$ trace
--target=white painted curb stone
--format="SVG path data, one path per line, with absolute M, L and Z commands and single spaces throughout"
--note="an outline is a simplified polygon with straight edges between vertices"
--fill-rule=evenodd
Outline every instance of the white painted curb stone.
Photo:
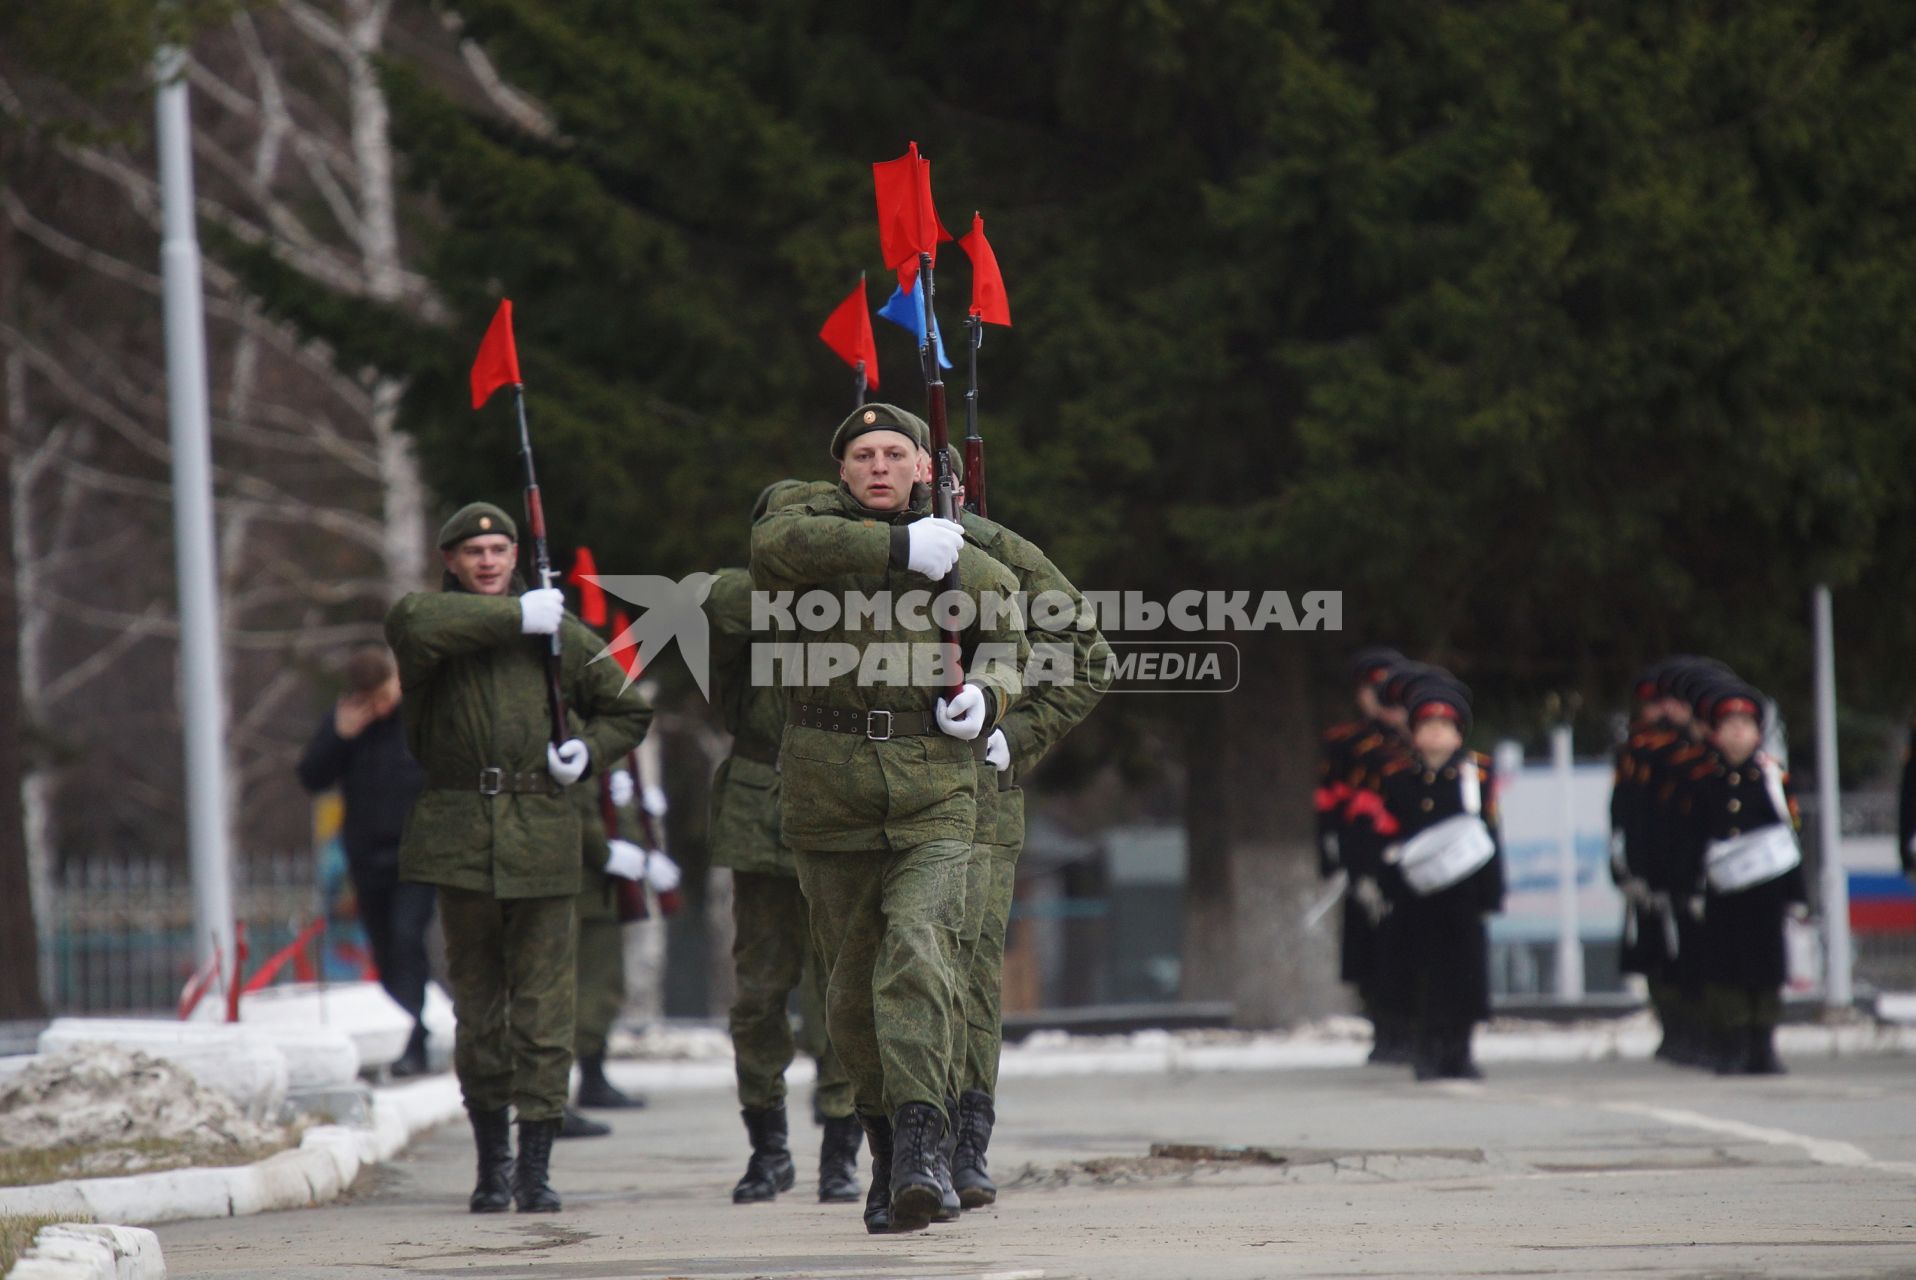
M 9 1280 L 163 1280 L 167 1273 L 159 1242 L 153 1232 L 139 1228 L 73 1223 L 51 1225 L 38 1232 L 33 1245 L 7 1274 Z

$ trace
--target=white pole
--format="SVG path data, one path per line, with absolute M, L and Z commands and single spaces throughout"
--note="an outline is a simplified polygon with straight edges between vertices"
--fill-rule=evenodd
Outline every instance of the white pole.
M 1583 958 L 1578 907 L 1578 892 L 1575 838 L 1574 785 L 1572 759 L 1572 729 L 1567 723 L 1552 729 L 1552 760 L 1561 798 L 1558 874 L 1558 894 L 1559 916 L 1556 961 L 1556 995 L 1563 1000 L 1581 1000 L 1585 991 Z
M 1837 745 L 1832 603 L 1829 586 L 1820 584 L 1813 589 L 1815 728 L 1818 784 L 1818 842 L 1821 853 L 1823 920 L 1825 943 L 1825 1004 L 1831 1010 L 1849 1010 L 1853 1000 L 1847 878 L 1842 859 Z
M 193 883 L 195 951 L 202 964 L 213 955 L 215 940 L 229 967 L 235 954 L 223 747 L 225 718 L 220 669 L 220 645 L 201 267 L 196 231 L 184 50 L 166 47 L 157 58 L 156 124 L 163 211 L 162 269 L 181 648 L 181 704 L 185 757 L 187 834 Z

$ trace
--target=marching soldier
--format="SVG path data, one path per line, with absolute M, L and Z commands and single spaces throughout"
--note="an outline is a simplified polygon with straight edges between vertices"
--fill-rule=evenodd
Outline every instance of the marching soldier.
M 399 857 L 404 878 L 438 885 L 457 1026 L 454 1062 L 478 1151 L 478 1180 L 468 1205 L 473 1212 L 555 1212 L 562 1206 L 548 1182 L 551 1144 L 561 1125 L 573 1052 L 576 922 L 582 843 L 578 813 L 564 789 L 637 744 L 652 714 L 635 690 L 625 690 L 617 664 L 589 662 L 601 643 L 566 612 L 557 588 L 525 589 L 517 574 L 516 525 L 502 509 L 476 502 L 460 510 L 440 529 L 444 589 L 407 595 L 390 610 L 385 628 L 400 670 L 408 741 L 428 780 L 407 825 Z M 563 744 L 549 744 L 544 636 L 563 636 L 561 690 L 582 728 Z M 520 1143 L 514 1160 L 508 1107 L 517 1110 Z
M 955 968 L 976 812 L 974 743 L 998 726 L 1020 693 L 1020 670 L 1027 653 L 1012 575 L 966 540 L 958 523 L 932 518 L 916 477 L 929 440 L 924 422 L 892 405 L 871 404 L 854 411 L 834 433 L 830 452 L 841 468 L 838 487 L 828 495 L 771 512 L 753 527 L 753 582 L 760 590 L 826 594 L 840 605 L 836 618 L 817 619 L 803 610 L 785 676 L 793 678 L 780 751 L 782 836 L 793 849 L 818 949 L 827 967 L 828 1030 L 853 1085 L 854 1102 L 874 1157 L 865 1223 L 872 1232 L 921 1228 L 945 1207 L 939 1174 L 953 1021 L 960 1015 Z M 971 615 L 959 638 L 969 657 L 960 687 L 937 623 L 897 595 L 933 591 L 954 565 Z M 881 617 L 851 609 L 849 594 L 892 596 Z
M 1724 681 L 1704 696 L 1711 745 L 1706 758 L 1693 768 L 1687 801 L 1689 824 L 1688 865 L 1695 870 L 1692 891 L 1699 896 L 1706 947 L 1704 971 L 1715 1070 L 1720 1074 L 1782 1074 L 1785 1070 L 1775 1051 L 1774 1032 L 1781 1015 L 1781 990 L 1787 980 L 1785 916 L 1807 917 L 1807 894 L 1796 833 L 1801 821 L 1782 766 L 1760 750 L 1762 695 L 1746 684 Z
M 795 1185 L 796 1174 L 788 1148 L 785 1075 L 797 1050 L 787 1009 L 793 990 L 801 989 L 802 1038 L 817 1064 L 813 1111 L 822 1126 L 818 1179 L 819 1202 L 855 1202 L 861 1193 L 855 1165 L 864 1134 L 854 1111 L 850 1082 L 824 1031 L 821 969 L 813 955 L 810 912 L 800 886 L 793 851 L 780 839 L 778 749 L 785 722 L 784 690 L 752 680 L 752 648 L 772 640 L 772 632 L 753 629 L 750 572 L 734 568 L 718 572 L 704 605 L 712 629 L 711 666 L 724 723 L 733 738 L 732 752 L 713 779 L 711 841 L 713 864 L 732 869 L 736 991 L 729 1018 L 735 1054 L 738 1096 L 752 1154 L 732 1193 L 734 1203 L 764 1202 Z M 772 508 L 831 491 L 832 486 L 789 480 L 769 486 L 754 503 L 754 523 Z
M 1370 646 L 1355 653 L 1349 666 L 1360 718 L 1335 725 L 1321 734 L 1318 782 L 1313 796 L 1321 878 L 1345 876 L 1340 939 L 1340 978 L 1357 991 L 1364 1016 L 1373 1023 L 1372 1063 L 1408 1062 L 1408 1026 L 1381 1010 L 1377 1000 L 1375 971 L 1377 922 L 1373 917 L 1376 870 L 1364 862 L 1365 841 L 1350 832 L 1352 799 L 1378 775 L 1390 754 L 1401 747 L 1399 728 L 1391 723 L 1377 691 L 1396 667 L 1406 662 L 1402 654 L 1384 646 Z M 1359 881 L 1367 882 L 1369 893 L 1356 892 Z
M 1470 1054 L 1473 1025 L 1489 1018 L 1489 959 L 1487 915 L 1503 908 L 1504 880 L 1493 768 L 1488 757 L 1463 747 L 1471 721 L 1469 690 L 1453 676 L 1440 672 L 1415 680 L 1405 692 L 1411 735 L 1411 752 L 1384 765 L 1381 784 L 1382 811 L 1375 820 L 1376 834 L 1386 842 L 1380 856 L 1386 878 L 1400 883 L 1394 914 L 1400 921 L 1397 944 L 1416 959 L 1414 1065 L 1417 1080 L 1482 1077 Z
M 964 510 L 961 522 L 968 540 L 1010 571 L 1029 602 L 1045 601 L 1043 614 L 1026 619 L 1034 655 L 1047 645 L 1053 658 L 1069 654 L 1069 671 L 1053 671 L 1054 678 L 1026 682 L 1025 692 L 988 738 L 984 761 L 978 763 L 976 828 L 969 867 L 965 919 L 960 938 L 959 977 L 962 1012 L 954 1045 L 952 1097 L 946 1100 L 958 1119 L 948 1152 L 953 1186 L 964 1209 L 995 1203 L 998 1188 L 988 1174 L 986 1155 L 995 1124 L 995 1096 L 1002 1043 L 1002 968 L 1018 858 L 1024 843 L 1024 793 L 1017 783 L 1096 706 L 1110 685 L 1110 652 L 1081 593 L 1035 544 L 992 520 Z M 963 475 L 953 448 L 954 474 Z M 920 478 L 929 481 L 929 458 Z

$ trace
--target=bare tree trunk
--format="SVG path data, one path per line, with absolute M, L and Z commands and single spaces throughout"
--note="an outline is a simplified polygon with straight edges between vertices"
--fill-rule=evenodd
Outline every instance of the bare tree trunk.
M 0 613 L 0 726 L 15 726 L 12 732 L 0 732 L 0 1021 L 34 1019 L 44 1015 L 39 966 L 40 936 L 36 924 L 36 897 L 34 893 L 24 829 L 19 642 L 13 584 L 16 570 L 10 537 L 0 543 Z M 13 485 L 0 487 L 0 501 L 9 531 L 12 527 Z M 7 361 L 3 373 L 8 385 L 0 388 L 0 395 L 11 395 L 11 379 L 20 373 L 14 361 Z
M 1319 892 L 1311 799 L 1315 765 L 1315 736 L 1308 687 L 1308 666 L 1301 642 L 1286 633 L 1267 633 L 1244 645 L 1244 679 L 1220 710 L 1226 752 L 1219 771 L 1226 781 L 1232 883 L 1235 1022 L 1246 1027 L 1278 1027 L 1348 1008 L 1348 998 L 1338 984 L 1336 940 L 1331 929 L 1305 927 L 1306 907 Z

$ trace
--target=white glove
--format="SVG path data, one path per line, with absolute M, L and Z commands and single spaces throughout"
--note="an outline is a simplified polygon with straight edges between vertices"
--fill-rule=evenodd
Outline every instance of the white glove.
M 1693 895 L 1687 899 L 1685 905 L 1688 912 L 1695 921 L 1700 922 L 1705 919 L 1706 911 L 1706 898 L 1702 895 Z
M 615 838 L 609 841 L 609 853 L 604 870 L 606 874 L 627 880 L 639 880 L 644 876 L 646 868 L 646 853 L 641 847 L 629 841 Z
M 580 738 L 572 738 L 561 744 L 555 745 L 548 743 L 548 766 L 551 776 L 562 785 L 570 785 L 584 774 L 590 759 L 588 747 Z
M 968 741 L 976 738 L 983 727 L 986 707 L 984 695 L 976 685 L 967 683 L 954 698 L 939 698 L 936 705 L 936 717 L 940 728 L 949 735 Z
M 641 804 L 646 813 L 655 818 L 662 818 L 667 814 L 668 805 L 666 792 L 659 784 L 648 782 L 643 789 Z
M 913 571 L 934 579 L 943 577 L 958 560 L 963 541 L 962 525 L 954 521 L 933 517 L 914 522 L 907 527 L 909 542 L 908 567 Z
M 552 635 L 558 631 L 565 607 L 563 592 L 557 588 L 536 588 L 527 591 L 519 597 L 522 633 L 528 635 Z
M 635 784 L 630 771 L 621 769 L 613 772 L 608 781 L 609 797 L 614 807 L 624 808 L 632 802 L 635 792 Z
M 657 894 L 669 893 L 679 887 L 682 878 L 680 868 L 664 851 L 654 850 L 648 856 L 645 875 L 646 884 Z
M 1009 768 L 1011 763 L 1008 743 L 1002 729 L 995 729 L 989 738 L 985 753 L 985 759 L 1001 772 Z

